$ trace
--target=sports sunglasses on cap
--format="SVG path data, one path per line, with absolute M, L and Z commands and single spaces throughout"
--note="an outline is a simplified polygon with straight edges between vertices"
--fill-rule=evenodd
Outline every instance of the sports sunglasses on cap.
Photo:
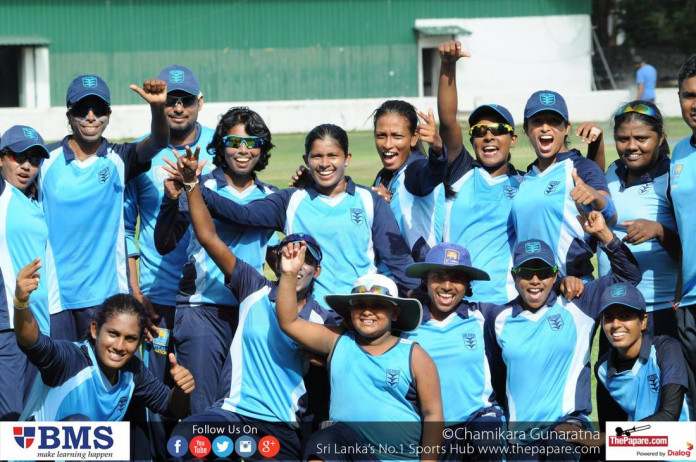
M 469 135 L 477 138 L 484 137 L 487 131 L 491 131 L 492 135 L 496 136 L 511 133 L 515 132 L 514 131 L 513 127 L 507 124 L 497 123 L 499 124 L 476 124 L 472 126 L 469 131 Z
M 385 287 L 377 285 L 373 285 L 369 287 L 365 285 L 355 286 L 351 291 L 351 294 L 367 294 L 365 293 L 381 295 L 391 296 L 389 289 Z
M 245 137 L 233 135 L 228 135 L 222 138 L 222 143 L 227 147 L 237 149 L 241 148 L 242 143 L 244 143 L 248 149 L 260 148 L 264 144 L 264 140 L 262 138 L 255 136 L 251 136 Z
M 194 106 L 198 102 L 198 98 L 196 95 L 178 96 L 170 96 L 168 95 L 165 102 L 165 107 L 174 107 L 178 104 L 180 104 L 185 108 Z
M 547 265 L 546 267 L 538 268 L 518 267 L 512 269 L 513 274 L 525 280 L 531 280 L 535 275 L 541 280 L 553 277 L 557 273 L 558 269 L 557 266 L 552 267 Z
M 627 104 L 618 109 L 614 116 L 617 117 L 623 114 L 633 112 L 639 113 L 650 117 L 655 118 L 657 113 L 655 109 L 650 106 L 641 103 L 634 106 Z

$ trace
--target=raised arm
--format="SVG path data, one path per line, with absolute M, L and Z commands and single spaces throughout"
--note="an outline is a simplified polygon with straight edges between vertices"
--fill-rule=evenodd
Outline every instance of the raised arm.
M 179 209 L 185 208 L 182 204 L 180 198 L 183 188 L 183 184 L 181 178 L 169 178 L 164 181 L 164 190 L 165 194 L 162 201 L 155 225 L 154 236 L 155 246 L 157 250 L 162 256 L 174 250 L 185 233 L 189 225 L 189 221 L 185 213 Z
M 437 460 L 437 455 L 441 452 L 437 449 L 442 443 L 442 437 L 444 422 L 440 381 L 436 365 L 431 358 L 419 345 L 415 344 L 412 352 L 411 365 L 417 388 L 417 392 L 423 427 L 421 442 L 421 446 L 428 449 L 423 451 L 422 460 Z
M 423 121 L 418 128 L 422 141 L 427 142 L 430 148 L 427 159 L 418 159 L 409 166 L 405 173 L 404 183 L 407 189 L 411 194 L 421 197 L 426 196 L 432 192 L 437 186 L 445 182 L 447 175 L 447 149 L 443 147 L 442 140 L 438 133 L 434 115 L 432 109 L 430 109 L 427 115 L 419 111 L 416 113 Z
M 315 352 L 326 355 L 330 353 L 340 334 L 337 328 L 332 329 L 324 325 L 304 320 L 298 316 L 297 283 L 297 275 L 305 261 L 306 245 L 304 241 L 287 244 L 281 250 L 281 270 L 276 305 L 276 313 L 280 327 L 285 334 L 306 348 Z
M 148 162 L 161 150 L 168 146 L 170 134 L 166 116 L 164 110 L 164 105 L 167 95 L 167 87 L 166 82 L 158 79 L 149 79 L 144 82 L 142 89 L 136 85 L 130 85 L 130 88 L 137 93 L 150 105 L 151 113 L 151 127 L 150 136 L 139 142 L 136 148 L 138 162 L 143 163 Z
M 437 100 L 438 114 L 440 121 L 440 135 L 448 153 L 448 163 L 452 163 L 459 155 L 463 146 L 463 140 L 461 128 L 457 120 L 458 100 L 456 80 L 456 63 L 460 57 L 470 57 L 469 53 L 462 50 L 461 43 L 457 41 L 449 41 L 439 45 L 439 50 L 441 61 Z
M 603 131 L 600 126 L 592 122 L 587 122 L 580 125 L 574 134 L 581 138 L 581 142 L 588 143 L 587 158 L 595 162 L 604 173 L 605 169 L 605 151 L 603 135 Z
M 194 154 L 187 145 L 186 154 L 177 158 L 177 168 L 182 177 L 185 184 L 189 185 L 195 184 L 186 188 L 190 219 L 197 238 L 200 243 L 225 276 L 229 278 L 236 266 L 236 257 L 226 244 L 217 235 L 214 223 L 201 194 L 199 185 L 196 175 L 200 148 L 198 146 Z
M 593 210 L 601 212 L 610 227 L 615 225 L 618 219 L 618 215 L 610 195 L 604 174 L 597 165 L 591 162 L 586 159 L 582 158 L 582 163 L 576 163 L 576 168 L 572 171 L 572 176 L 574 183 L 574 187 L 570 193 L 571 198 L 586 212 Z
M 39 337 L 39 326 L 29 306 L 30 294 L 37 289 L 40 282 L 40 275 L 38 272 L 42 265 L 40 259 L 37 258 L 19 271 L 17 277 L 14 299 L 14 329 L 18 345 L 22 347 L 29 347 L 35 344 Z

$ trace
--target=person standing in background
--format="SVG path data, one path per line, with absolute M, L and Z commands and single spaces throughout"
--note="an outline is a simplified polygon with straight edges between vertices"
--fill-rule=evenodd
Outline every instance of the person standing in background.
M 636 69 L 636 74 L 637 94 L 636 99 L 640 100 L 644 100 L 655 103 L 655 91 L 657 80 L 657 71 L 652 65 L 648 64 L 639 56 L 634 56 L 634 62 Z

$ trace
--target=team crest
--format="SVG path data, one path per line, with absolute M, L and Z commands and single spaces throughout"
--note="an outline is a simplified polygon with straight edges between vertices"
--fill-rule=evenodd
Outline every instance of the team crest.
M 35 439 L 35 428 L 31 427 L 13 427 L 13 434 L 14 438 L 17 443 L 22 449 L 26 449 L 30 447 L 33 443 Z
M 154 351 L 159 354 L 168 354 L 167 348 L 168 348 L 170 337 L 170 329 L 159 327 L 157 329 L 158 335 L 154 338 L 152 342 Z
M 443 264 L 450 265 L 458 265 L 460 260 L 460 252 L 454 249 L 446 249 L 445 251 L 444 260 Z
M 88 88 L 93 88 L 97 87 L 97 78 L 94 76 L 85 76 L 81 78 L 83 87 Z
M 555 192 L 560 182 L 560 181 L 550 181 L 544 192 L 544 194 L 548 196 L 549 195 Z
M 105 167 L 97 173 L 99 183 L 104 184 L 108 182 L 110 178 L 110 172 L 108 167 Z
M 400 370 L 391 369 L 387 369 L 386 372 L 386 383 L 389 387 L 394 388 L 398 387 L 400 375 Z
M 120 398 L 117 404 L 118 411 L 122 413 L 125 407 L 128 402 L 128 397 L 124 396 Z
M 646 183 L 641 186 L 638 191 L 639 194 L 641 195 L 645 194 L 652 189 L 653 185 L 653 181 Z
M 173 83 L 180 83 L 184 81 L 185 77 L 184 71 L 182 70 L 170 70 L 169 73 L 169 81 Z
M 470 350 L 474 350 L 478 347 L 477 346 L 476 334 L 472 333 L 464 333 L 462 335 L 465 347 Z
M 529 242 L 525 243 L 525 252 L 530 254 L 539 253 L 541 250 L 541 246 L 540 242 L 536 241 L 532 241 L 534 242 Z
M 507 198 L 512 199 L 515 197 L 519 189 L 509 185 L 505 185 L 503 189 L 504 194 Z
M 23 128 L 23 133 L 26 139 L 38 140 L 38 133 L 34 130 L 30 128 Z
M 563 327 L 564 325 L 563 320 L 560 314 L 556 314 L 548 317 L 547 320 L 552 330 L 556 331 L 560 331 Z
M 648 376 L 647 377 L 647 378 L 649 385 L 651 391 L 655 393 L 659 393 L 659 378 L 657 374 L 652 374 Z
M 539 98 L 540 103 L 544 105 L 551 105 L 555 104 L 555 94 L 551 93 L 540 93 Z
M 362 209 L 358 208 L 351 208 L 350 211 L 351 220 L 354 224 L 359 225 L 364 221 L 364 212 Z
M 616 286 L 612 286 L 611 295 L 613 297 L 621 297 L 625 295 L 626 295 L 626 286 L 622 285 L 614 285 Z

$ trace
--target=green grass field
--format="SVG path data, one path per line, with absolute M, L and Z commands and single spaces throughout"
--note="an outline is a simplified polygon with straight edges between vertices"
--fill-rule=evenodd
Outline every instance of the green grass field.
M 273 136 L 273 142 L 276 146 L 271 152 L 272 156 L 266 169 L 259 174 L 262 180 L 281 188 L 286 187 L 290 177 L 295 168 L 302 163 L 302 155 L 304 151 L 304 134 L 282 134 Z M 381 165 L 375 149 L 372 132 L 367 131 L 349 132 L 349 148 L 353 157 L 347 172 L 357 183 L 368 185 L 372 183 Z M 526 170 L 527 165 L 535 159 L 534 153 L 528 140 L 525 135 L 520 133 L 516 147 L 512 150 L 512 162 L 520 170 Z M 684 137 L 690 134 L 690 130 L 680 118 L 666 119 L 666 131 L 671 146 Z M 613 130 L 609 122 L 599 122 L 598 123 L 603 128 L 605 135 L 606 164 L 607 166 L 617 158 L 612 136 Z M 579 138 L 571 135 L 571 147 L 579 149 L 584 155 L 587 146 L 580 142 Z M 471 148 L 465 133 L 465 142 L 467 149 Z

